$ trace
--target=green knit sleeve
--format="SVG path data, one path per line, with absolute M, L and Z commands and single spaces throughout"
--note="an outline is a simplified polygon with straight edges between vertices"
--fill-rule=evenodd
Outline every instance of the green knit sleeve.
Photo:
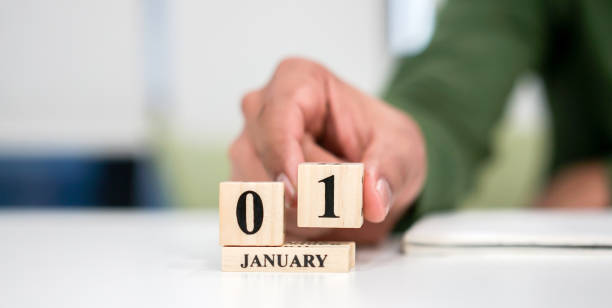
M 428 48 L 417 56 L 402 59 L 384 97 L 386 101 L 407 112 L 418 122 L 425 136 L 428 164 L 428 172 L 425 187 L 415 207 L 399 226 L 405 228 L 406 224 L 427 212 L 450 209 L 456 205 L 471 187 L 477 167 L 488 156 L 492 129 L 502 114 L 507 97 L 519 75 L 538 66 L 546 38 L 546 9 L 541 1 L 531 0 L 449 0 L 440 12 L 434 36 Z

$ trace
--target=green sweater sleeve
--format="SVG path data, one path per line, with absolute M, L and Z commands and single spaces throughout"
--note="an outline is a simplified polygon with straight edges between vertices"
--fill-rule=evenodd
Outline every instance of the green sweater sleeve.
M 427 212 L 449 209 L 457 205 L 474 180 L 476 168 L 488 156 L 491 131 L 503 111 L 505 102 L 517 76 L 538 64 L 545 39 L 545 9 L 539 0 L 449 0 L 440 12 L 435 33 L 428 48 L 419 55 L 401 60 L 395 75 L 386 92 L 385 100 L 410 114 L 419 124 L 425 136 L 428 162 L 428 173 L 424 190 L 408 217 L 404 218 L 397 227 L 405 228 L 407 224 Z

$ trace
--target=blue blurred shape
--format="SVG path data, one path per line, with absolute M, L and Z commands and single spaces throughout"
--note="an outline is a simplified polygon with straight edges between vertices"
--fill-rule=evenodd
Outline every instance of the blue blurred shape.
M 136 163 L 129 159 L 103 159 L 72 157 L 46 158 L 10 157 L 0 158 L 0 206 L 65 206 L 69 207 L 80 206 L 119 206 L 123 207 L 136 205 L 135 173 Z

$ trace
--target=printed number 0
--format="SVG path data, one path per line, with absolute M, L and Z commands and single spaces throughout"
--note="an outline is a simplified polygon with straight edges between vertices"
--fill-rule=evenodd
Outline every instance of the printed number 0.
M 263 220 L 263 213 L 264 215 L 263 204 L 261 198 L 258 194 L 253 191 L 246 191 L 240 195 L 237 205 L 236 210 L 236 215 L 239 227 L 245 233 L 250 235 L 256 233 L 261 227 Z M 253 230 L 249 231 L 247 228 L 246 219 L 246 202 L 248 194 L 252 195 L 253 203 L 254 220 L 253 226 Z
M 334 175 L 332 175 L 317 182 L 324 183 L 325 187 L 325 213 L 318 218 L 339 218 L 339 216 L 336 216 L 334 212 Z

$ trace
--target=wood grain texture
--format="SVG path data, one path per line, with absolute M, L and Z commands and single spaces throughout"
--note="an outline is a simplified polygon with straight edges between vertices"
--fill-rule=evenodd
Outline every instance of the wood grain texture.
M 358 228 L 362 226 L 363 222 L 362 208 L 363 204 L 363 182 L 364 166 L 360 163 L 344 163 L 340 164 L 330 163 L 301 163 L 298 168 L 298 227 L 344 228 Z M 331 177 L 333 175 L 333 210 L 335 217 L 322 217 L 326 211 L 326 183 L 322 181 Z
M 222 246 L 281 246 L 284 242 L 284 185 L 280 182 L 221 182 L 219 188 L 219 241 Z M 237 210 L 239 200 L 244 193 L 243 197 L 246 204 L 245 208 L 246 214 L 243 216 L 245 219 L 243 227 L 247 232 L 243 231 L 240 226 Z M 247 193 L 250 191 L 256 193 L 260 198 L 263 211 L 259 229 L 256 230 L 256 214 L 255 197 L 253 193 Z M 246 233 L 256 231 L 252 234 Z
M 278 247 L 222 247 L 222 271 L 245 272 L 348 272 L 354 267 L 355 261 L 355 242 L 289 242 L 282 246 Z

